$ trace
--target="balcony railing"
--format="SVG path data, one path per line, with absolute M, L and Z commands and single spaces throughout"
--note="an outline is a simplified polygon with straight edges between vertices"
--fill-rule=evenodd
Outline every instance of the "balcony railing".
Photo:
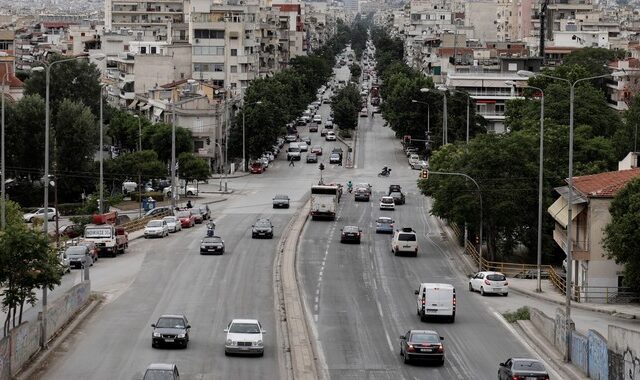
M 572 240 L 572 258 L 579 261 L 586 260 L 590 260 L 590 252 L 587 248 L 587 241 L 584 239 L 580 240 Z M 553 237 L 555 242 L 561 247 L 563 251 L 567 252 L 567 244 L 566 231 L 561 230 L 557 227 L 553 232 Z

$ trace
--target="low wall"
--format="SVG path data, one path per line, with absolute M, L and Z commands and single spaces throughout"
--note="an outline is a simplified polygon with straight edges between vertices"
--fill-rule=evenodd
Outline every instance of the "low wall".
M 589 358 L 588 339 L 583 335 L 575 331 L 571 331 L 571 350 L 570 354 L 571 362 L 575 365 L 581 370 L 585 373 L 588 373 L 589 368 Z
M 79 309 L 88 301 L 90 293 L 90 282 L 85 281 L 76 285 L 68 291 L 64 295 L 55 301 L 48 307 L 46 316 L 47 322 L 47 341 L 60 330 Z
M 555 323 L 553 319 L 548 317 L 541 311 L 533 307 L 530 307 L 530 321 L 536 328 L 547 340 L 550 344 L 555 344 Z
M 41 327 L 39 322 L 33 323 L 27 322 L 11 330 L 11 374 L 14 375 L 40 350 Z
M 5 337 L 0 340 L 0 380 L 7 380 L 11 378 L 11 354 L 10 337 Z
M 640 332 L 626 329 L 618 326 L 608 325 L 608 348 L 609 358 L 608 362 L 609 370 L 609 379 L 618 379 L 631 380 L 640 379 Z
M 567 334 L 569 333 L 567 330 L 567 319 L 564 312 L 563 308 L 557 308 L 555 316 L 555 340 L 554 345 L 560 352 L 564 356 L 567 351 Z M 570 332 L 575 330 L 575 324 L 570 320 L 569 328 Z
M 591 379 L 598 380 L 608 380 L 609 378 L 608 347 L 607 340 L 597 332 L 593 330 L 589 330 L 587 334 L 589 355 L 588 358 L 588 374 Z

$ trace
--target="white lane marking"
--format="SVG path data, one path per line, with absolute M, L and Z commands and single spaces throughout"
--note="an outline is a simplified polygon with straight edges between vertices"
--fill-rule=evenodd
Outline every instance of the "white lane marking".
M 334 221 L 330 229 L 320 269 L 316 289 L 316 295 L 314 301 L 314 313 L 313 317 L 315 322 L 317 323 L 319 318 L 319 310 L 320 292 L 322 284 L 324 270 L 329 252 L 330 245 L 333 240 L 333 238 L 336 228 L 342 209 L 341 207 L 337 213 Z
M 384 330 L 387 341 L 389 348 L 392 353 L 394 352 L 393 344 L 388 332 L 387 329 L 382 329 Z M 378 308 L 381 319 L 382 320 L 384 320 L 384 316 L 382 308 L 382 306 L 378 297 L 374 297 L 376 301 L 377 308 Z

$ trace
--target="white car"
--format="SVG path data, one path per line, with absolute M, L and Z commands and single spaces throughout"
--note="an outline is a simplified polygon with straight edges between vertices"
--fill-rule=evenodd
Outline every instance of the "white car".
M 299 147 L 301 152 L 307 152 L 309 148 L 308 144 L 305 142 L 303 141 L 298 143 L 298 147 Z
M 23 220 L 28 223 L 32 223 L 35 218 L 44 219 L 44 214 L 45 208 L 39 208 L 26 213 L 23 216 Z M 57 210 L 55 208 L 49 207 L 47 211 L 48 214 L 46 218 L 50 221 L 55 220 L 58 216 Z
M 411 167 L 413 168 L 413 167 L 416 163 L 420 161 L 420 158 L 418 154 L 411 154 L 409 157 L 408 161 Z
M 336 141 L 336 137 L 335 132 L 328 130 L 325 136 L 325 140 L 328 141 Z
M 196 196 L 198 195 L 198 191 L 195 187 L 191 186 L 186 186 L 186 190 L 184 186 L 180 186 L 178 189 L 178 194 L 181 195 Z M 172 188 L 170 186 L 165 188 L 164 187 L 163 192 L 166 197 L 170 197 Z
M 411 167 L 412 169 L 417 170 L 428 169 L 429 167 L 428 163 L 426 161 L 422 160 L 421 160 L 411 165 Z
M 262 327 L 259 321 L 255 319 L 233 319 L 224 331 L 226 333 L 225 348 L 225 355 L 234 354 L 256 354 L 263 357 L 264 351 L 264 344 L 263 335 L 267 333 Z
M 394 198 L 390 196 L 384 196 L 380 199 L 380 203 L 379 206 L 380 210 L 393 210 L 395 209 L 395 205 Z
M 327 120 L 324 125 L 328 129 L 332 129 L 334 125 L 333 122 L 333 120 Z
M 167 216 L 162 219 L 166 222 L 169 231 L 174 233 L 182 230 L 182 226 L 181 223 L 176 216 Z
M 418 245 L 417 236 L 414 230 L 409 227 L 405 227 L 395 232 L 391 245 L 391 250 L 394 255 L 397 256 L 401 253 L 408 253 L 412 254 L 417 257 L 418 251 Z
M 169 229 L 167 224 L 165 220 L 157 220 L 152 220 L 148 222 L 144 229 L 144 238 L 154 237 L 158 237 L 162 238 L 169 235 Z
M 313 122 L 315 122 L 319 124 L 323 123 L 322 122 L 322 116 L 320 115 L 315 115 L 313 119 Z
M 472 275 L 469 281 L 469 291 L 479 291 L 483 296 L 489 293 L 500 294 L 504 296 L 508 296 L 508 282 L 506 276 L 500 272 L 484 271 Z

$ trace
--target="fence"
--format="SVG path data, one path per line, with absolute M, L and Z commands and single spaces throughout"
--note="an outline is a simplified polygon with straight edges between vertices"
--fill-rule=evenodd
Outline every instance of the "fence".
M 147 216 L 137 219 L 131 221 L 123 224 L 119 226 L 124 228 L 128 233 L 136 231 L 144 228 L 147 223 L 151 220 L 162 218 L 172 214 L 168 211 L 164 211 L 166 212 L 159 213 L 151 216 Z

